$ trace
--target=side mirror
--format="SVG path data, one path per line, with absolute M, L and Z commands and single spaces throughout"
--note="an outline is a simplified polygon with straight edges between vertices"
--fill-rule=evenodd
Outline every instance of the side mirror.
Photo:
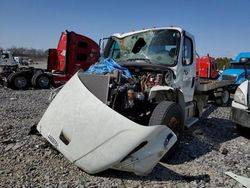
M 243 57 L 241 58 L 240 59 L 240 63 L 245 64 L 250 63 L 250 58 L 247 58 Z

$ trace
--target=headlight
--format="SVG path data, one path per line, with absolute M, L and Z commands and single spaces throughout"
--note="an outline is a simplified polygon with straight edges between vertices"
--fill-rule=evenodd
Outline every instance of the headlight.
M 234 97 L 234 101 L 241 104 L 246 105 L 247 105 L 246 102 L 245 97 L 246 97 L 240 88 L 238 87 L 235 93 Z

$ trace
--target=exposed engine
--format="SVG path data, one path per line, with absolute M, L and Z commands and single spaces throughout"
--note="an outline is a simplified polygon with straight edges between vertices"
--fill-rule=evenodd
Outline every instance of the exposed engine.
M 109 102 L 110 100 L 109 106 L 118 112 L 130 119 L 136 122 L 143 124 L 147 124 L 151 113 L 157 104 L 154 100 L 149 100 L 149 93 L 151 88 L 155 86 L 171 85 L 172 80 L 173 76 L 172 72 L 170 70 L 163 72 L 146 71 L 136 70 L 132 70 L 132 78 L 127 78 L 118 71 L 116 71 L 112 76 L 109 95 Z

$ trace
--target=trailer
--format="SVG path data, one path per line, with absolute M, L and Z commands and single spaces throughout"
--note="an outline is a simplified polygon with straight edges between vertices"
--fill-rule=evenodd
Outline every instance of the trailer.
M 91 39 L 85 36 L 78 34 L 74 32 L 67 32 L 62 32 L 58 45 L 57 49 L 49 49 L 48 54 L 47 69 L 43 69 L 35 68 L 31 66 L 25 67 L 16 65 L 4 64 L 0 65 L 0 80 L 2 84 L 8 87 L 15 89 L 26 89 L 29 87 L 42 88 L 40 89 L 48 88 L 51 86 L 58 86 L 63 84 L 71 78 L 77 71 L 81 69 L 86 70 L 89 66 L 97 61 L 100 55 L 99 46 Z
M 191 127 L 201 116 L 208 99 L 210 92 L 226 85 L 230 82 L 219 81 L 206 83 L 199 80 L 196 75 L 196 67 L 195 60 L 196 54 L 194 37 L 182 28 L 174 27 L 162 27 L 112 35 L 108 40 L 102 52 L 103 55 L 99 62 L 93 65 L 85 72 L 79 71 L 67 82 L 53 100 L 37 126 L 37 130 L 59 151 L 68 159 L 77 166 L 88 173 L 94 174 L 110 168 L 133 172 L 138 175 L 147 175 L 163 157 L 167 157 L 174 151 L 183 132 L 184 127 Z

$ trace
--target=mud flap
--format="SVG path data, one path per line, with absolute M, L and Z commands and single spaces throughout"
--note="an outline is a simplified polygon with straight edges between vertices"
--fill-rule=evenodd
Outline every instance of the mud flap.
M 91 93 L 79 78 L 77 72 L 64 86 L 54 99 L 46 111 L 38 125 L 37 129 L 48 141 L 68 159 L 83 170 L 91 174 L 97 173 L 110 168 L 133 172 L 138 175 L 146 175 L 151 172 L 154 167 L 168 150 L 173 146 L 177 139 L 175 134 L 168 128 L 162 125 L 158 125 L 147 127 L 136 123 L 130 120 L 113 110 Z

